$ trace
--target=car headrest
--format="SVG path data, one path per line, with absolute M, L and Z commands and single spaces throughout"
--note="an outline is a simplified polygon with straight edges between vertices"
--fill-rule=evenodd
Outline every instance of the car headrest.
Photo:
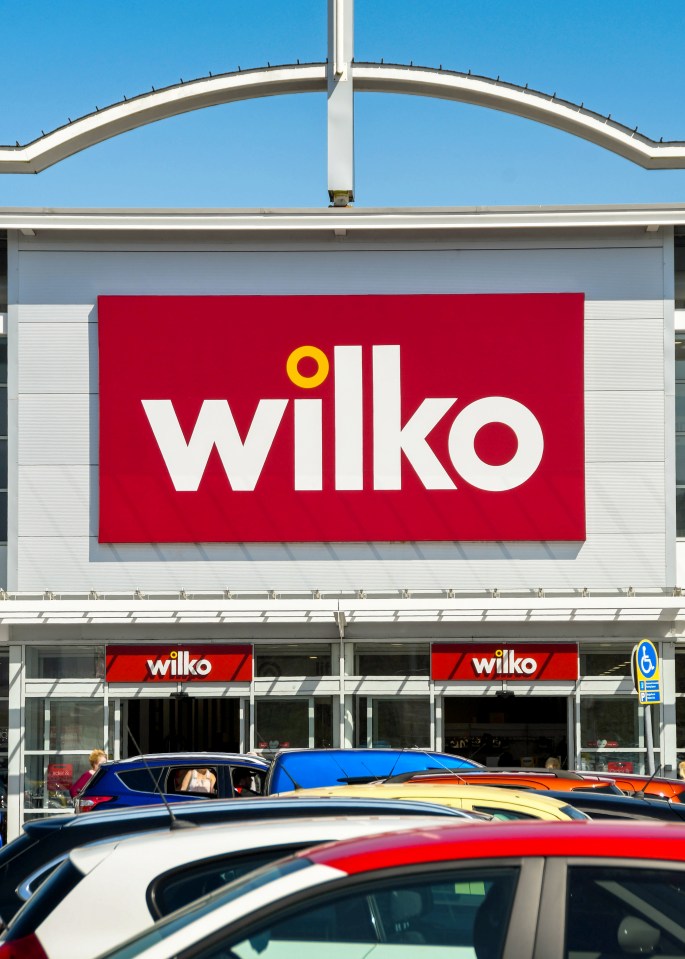
M 630 955 L 634 954 L 649 955 L 656 949 L 660 938 L 660 930 L 641 919 L 634 916 L 626 916 L 619 925 L 617 932 L 618 944 L 623 952 Z
M 403 922 L 414 918 L 422 913 L 422 898 L 419 892 L 412 890 L 396 890 L 391 893 L 390 906 L 391 914 L 393 922 Z

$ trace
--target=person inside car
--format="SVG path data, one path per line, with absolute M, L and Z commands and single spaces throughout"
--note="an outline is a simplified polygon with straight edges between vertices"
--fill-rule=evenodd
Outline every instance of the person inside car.
M 256 796 L 260 794 L 252 788 L 252 778 L 249 772 L 243 769 L 236 769 L 233 773 L 233 781 L 234 791 L 237 796 Z
M 186 773 L 181 786 L 181 791 L 195 793 L 206 793 L 210 794 L 214 792 L 216 783 L 216 775 L 208 768 L 191 769 Z

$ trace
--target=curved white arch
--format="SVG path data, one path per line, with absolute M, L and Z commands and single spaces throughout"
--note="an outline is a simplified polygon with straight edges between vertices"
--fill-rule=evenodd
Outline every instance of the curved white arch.
M 36 173 L 95 144 L 138 127 L 182 113 L 229 102 L 284 94 L 327 92 L 327 65 L 313 63 L 264 68 L 198 79 L 141 95 L 110 106 L 67 124 L 23 146 L 0 146 L 0 173 Z M 359 92 L 391 93 L 434 97 L 482 106 L 537 121 L 590 141 L 647 169 L 685 169 L 685 141 L 658 142 L 585 108 L 537 91 L 484 77 L 414 66 L 356 62 L 352 67 L 355 90 Z

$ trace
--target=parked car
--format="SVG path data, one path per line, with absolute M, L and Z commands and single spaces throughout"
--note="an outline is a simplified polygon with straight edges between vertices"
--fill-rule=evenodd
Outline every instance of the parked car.
M 601 775 L 609 775 L 623 793 L 630 795 L 648 796 L 653 798 L 670 800 L 676 802 L 685 803 L 685 781 L 681 779 L 672 779 L 665 777 L 661 777 L 615 772 L 609 772 Z
M 566 820 L 587 817 L 564 801 L 530 790 L 521 792 L 489 786 L 463 785 L 449 781 L 433 783 L 376 783 L 354 786 L 324 787 L 283 794 L 294 798 L 306 798 L 314 796 L 333 798 L 347 796 L 359 798 L 408 799 L 422 800 L 433 804 L 438 803 L 464 810 L 487 814 L 497 819 L 533 819 Z
M 567 804 L 587 814 L 591 819 L 660 820 L 685 823 L 685 804 L 652 797 L 641 798 L 636 796 L 603 794 L 592 791 L 567 793 L 557 792 L 544 793 L 546 795 L 565 800 Z
M 478 823 L 466 828 L 445 826 L 336 842 L 306 850 L 249 875 L 218 892 L 170 916 L 107 955 L 107 959 L 187 959 L 296 957 L 300 959 L 429 956 L 523 959 L 586 959 L 640 954 L 679 957 L 685 955 L 685 828 L 661 823 L 583 822 Z
M 484 768 L 479 764 L 456 755 L 417 749 L 363 748 L 343 749 L 301 749 L 281 750 L 275 754 L 268 771 L 265 787 L 267 794 L 276 794 L 295 789 L 371 782 L 406 772 L 425 770 L 473 769 Z
M 469 785 L 491 785 L 501 788 L 566 791 L 596 791 L 619 795 L 623 794 L 621 789 L 611 777 L 598 774 L 561 770 L 495 770 L 484 768 L 475 770 L 455 770 L 449 773 L 437 773 L 433 771 L 412 773 L 392 777 L 390 781 L 395 782 L 403 781 L 408 783 L 447 782 L 451 781 Z
M 245 772 L 250 778 L 247 788 L 250 794 L 268 795 L 306 786 L 318 786 L 371 781 L 410 770 L 465 768 L 478 768 L 476 764 L 457 756 L 415 749 L 309 749 L 305 750 L 284 750 L 277 753 L 271 763 L 253 754 L 199 753 L 156 754 L 103 763 L 74 801 L 77 814 L 106 806 L 111 808 L 164 802 L 177 802 L 193 798 L 207 798 L 207 793 L 198 793 L 196 797 L 184 790 L 184 781 L 192 769 L 206 768 L 216 780 L 212 795 L 226 798 L 239 796 L 244 788 L 236 784 Z
M 249 822 L 277 818 L 302 819 L 340 814 L 348 816 L 436 815 L 463 816 L 461 811 L 436 804 L 428 811 L 424 802 L 412 801 L 401 802 L 345 797 L 330 799 L 314 798 L 297 803 L 276 797 L 233 800 L 211 800 L 180 803 L 173 806 L 173 822 L 163 804 L 107 811 L 96 811 L 84 816 L 57 816 L 25 822 L 22 834 L 0 850 L 0 916 L 6 924 L 22 905 L 73 849 L 86 843 L 160 829 L 170 829 L 173 823 L 190 823 L 200 825 L 224 822 Z
M 164 799 L 171 804 L 192 799 L 207 799 L 208 791 L 188 791 L 186 783 L 192 787 L 192 770 L 207 769 L 212 783 L 209 794 L 218 798 L 233 798 L 239 795 L 235 783 L 244 773 L 249 777 L 251 790 L 258 795 L 263 793 L 268 763 L 259 757 L 246 754 L 216 753 L 172 753 L 138 756 L 123 760 L 106 762 L 101 765 L 75 799 L 74 804 L 77 813 L 89 812 L 97 807 L 115 808 L 161 803 Z
M 205 894 L 279 858 L 322 842 L 419 827 L 428 828 L 445 821 L 444 816 L 343 816 L 315 818 L 311 820 L 267 820 L 208 826 L 198 829 L 149 833 L 108 843 L 94 843 L 74 849 L 16 915 L 0 940 L 0 959 L 90 959 L 152 925 L 157 920 Z M 106 903 L 108 907 L 97 913 L 96 929 L 81 919 L 93 909 L 93 903 Z

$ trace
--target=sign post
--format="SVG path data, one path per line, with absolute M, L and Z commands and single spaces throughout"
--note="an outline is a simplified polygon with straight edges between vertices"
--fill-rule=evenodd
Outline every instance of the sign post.
M 631 659 L 631 667 L 634 685 L 639 697 L 639 703 L 644 706 L 645 742 L 647 753 L 647 775 L 653 775 L 655 771 L 651 709 L 651 704 L 661 702 L 661 685 L 658 653 L 653 643 L 649 639 L 644 639 L 633 648 Z

